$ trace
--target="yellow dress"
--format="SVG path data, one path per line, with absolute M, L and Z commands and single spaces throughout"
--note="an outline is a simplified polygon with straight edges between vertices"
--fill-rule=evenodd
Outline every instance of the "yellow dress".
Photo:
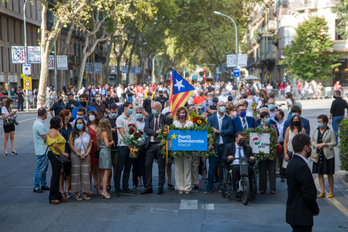
M 66 141 L 64 137 L 59 133 L 57 134 L 59 135 L 55 138 L 51 138 L 48 136 L 47 135 L 46 145 L 50 147 L 48 148 L 54 153 L 57 155 L 61 155 L 53 146 L 54 143 L 57 143 L 61 151 L 65 152 L 65 147 Z

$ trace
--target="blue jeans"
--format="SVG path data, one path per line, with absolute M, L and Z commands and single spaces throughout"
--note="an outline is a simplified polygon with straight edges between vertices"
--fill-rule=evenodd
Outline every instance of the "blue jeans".
M 128 102 L 131 102 L 132 104 L 132 97 L 129 96 L 128 98 Z
M 47 155 L 39 155 L 38 154 L 37 159 L 38 166 L 35 173 L 34 181 L 34 185 L 33 188 L 35 189 L 40 188 L 40 184 L 41 182 L 41 187 L 46 187 L 47 185 L 46 178 L 46 174 L 48 167 L 48 159 Z
M 118 160 L 115 174 L 114 178 L 115 190 L 117 192 L 121 192 L 122 190 L 127 190 L 129 185 L 128 183 L 129 181 L 130 173 L 133 162 L 133 158 L 130 157 L 130 151 L 128 147 L 129 146 L 117 146 L 118 156 Z M 124 168 L 122 186 L 122 189 L 120 184 L 121 180 L 121 175 Z
M 208 179 L 207 189 L 210 189 L 214 187 L 214 180 L 215 174 L 217 167 L 218 162 L 220 164 L 219 179 L 219 188 L 220 188 L 222 180 L 223 167 L 222 166 L 222 158 L 225 146 L 223 145 L 219 145 L 217 146 L 216 147 L 217 152 L 216 154 L 217 156 L 214 155 L 210 156 L 209 160 L 209 164 Z
M 335 133 L 336 143 L 336 147 L 338 143 L 338 138 L 337 134 L 338 132 L 338 128 L 340 123 L 344 118 L 344 116 L 336 116 L 332 118 L 332 126 Z

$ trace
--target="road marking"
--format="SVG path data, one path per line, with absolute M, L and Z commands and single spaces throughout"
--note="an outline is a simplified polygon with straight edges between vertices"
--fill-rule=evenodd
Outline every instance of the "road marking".
M 205 204 L 205 209 L 208 210 L 214 210 L 214 204 Z
M 178 210 L 171 210 L 156 208 L 151 207 L 150 212 L 151 213 L 166 215 L 170 215 L 177 216 L 178 212 Z
M 181 200 L 180 207 L 180 209 L 198 209 L 198 200 Z
M 334 198 L 329 198 L 327 197 L 328 193 L 329 192 L 325 191 L 326 195 L 326 199 L 328 200 L 339 210 L 347 217 L 348 217 L 348 209 L 343 206 L 339 201 Z M 319 192 L 321 191 L 319 183 L 318 176 L 315 180 L 315 184 L 317 189 Z

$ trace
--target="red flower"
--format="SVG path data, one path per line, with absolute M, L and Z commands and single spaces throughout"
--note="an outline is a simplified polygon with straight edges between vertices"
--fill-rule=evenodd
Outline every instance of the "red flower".
M 138 132 L 133 135 L 136 137 L 140 137 L 140 132 L 139 134 Z
M 193 121 L 195 124 L 197 122 L 197 118 L 194 118 Z
M 132 127 L 136 128 L 136 125 L 134 124 L 129 124 L 128 127 Z
M 142 131 L 140 131 L 140 134 L 143 135 L 145 133 Z
M 129 133 L 132 134 L 135 132 L 135 129 L 131 128 L 130 127 Z

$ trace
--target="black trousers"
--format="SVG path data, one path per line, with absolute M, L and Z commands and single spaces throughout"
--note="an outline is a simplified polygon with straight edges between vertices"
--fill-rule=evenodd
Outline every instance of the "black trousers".
M 312 230 L 312 226 L 305 226 L 291 225 L 292 229 L 293 227 L 293 232 L 311 232 Z
M 59 200 L 63 197 L 62 196 L 59 190 L 59 186 L 60 174 L 62 165 L 61 164 L 56 157 L 56 156 L 53 152 L 49 151 L 48 154 L 48 158 L 50 161 L 52 169 L 52 175 L 51 179 L 50 188 L 49 200 Z
M 24 111 L 23 110 L 23 105 L 24 99 L 22 98 L 18 98 L 18 110 Z
M 146 187 L 151 189 L 152 185 L 152 171 L 153 163 L 154 159 L 156 159 L 158 164 L 159 176 L 159 181 L 158 186 L 159 188 L 163 188 L 165 181 L 165 171 L 166 161 L 160 151 L 161 148 L 158 145 L 158 143 L 152 143 L 150 142 L 146 152 L 146 164 L 145 162 L 146 170 Z
M 284 142 L 281 142 L 282 149 L 281 153 L 278 153 L 277 155 L 279 167 L 280 172 L 280 176 L 281 178 L 285 178 L 285 171 L 286 169 L 282 167 L 284 152 L 283 146 Z
M 139 154 L 138 158 L 134 158 L 133 161 L 133 167 L 132 171 L 133 181 L 133 185 L 138 185 L 139 182 L 137 177 L 140 176 L 144 177 L 143 178 L 143 186 L 146 186 L 146 175 L 145 162 L 146 154 L 146 150 L 143 146 L 143 148 L 139 150 Z
M 235 191 L 236 191 L 238 186 L 236 186 L 236 182 L 240 180 L 241 176 L 240 175 L 240 165 L 231 165 L 233 166 L 228 166 L 228 170 L 232 170 L 232 184 Z M 251 180 L 255 175 L 254 173 L 254 169 L 250 166 L 248 166 L 248 176 L 250 184 L 250 189 L 252 192 L 253 188 Z
M 130 151 L 128 147 L 129 146 L 117 146 L 118 154 L 118 160 L 115 174 L 114 178 L 115 190 L 117 192 L 121 192 L 122 190 L 126 190 L 129 188 L 128 185 L 131 168 L 131 167 L 133 163 L 133 158 L 130 157 Z M 122 184 L 122 189 L 121 188 L 121 183 L 120 185 L 121 179 L 121 175 L 124 168 Z
M 267 187 L 267 170 L 269 174 L 270 190 L 271 191 L 275 191 L 276 189 L 276 160 L 267 160 L 269 159 L 263 161 L 259 161 L 259 190 L 262 191 L 266 191 Z

